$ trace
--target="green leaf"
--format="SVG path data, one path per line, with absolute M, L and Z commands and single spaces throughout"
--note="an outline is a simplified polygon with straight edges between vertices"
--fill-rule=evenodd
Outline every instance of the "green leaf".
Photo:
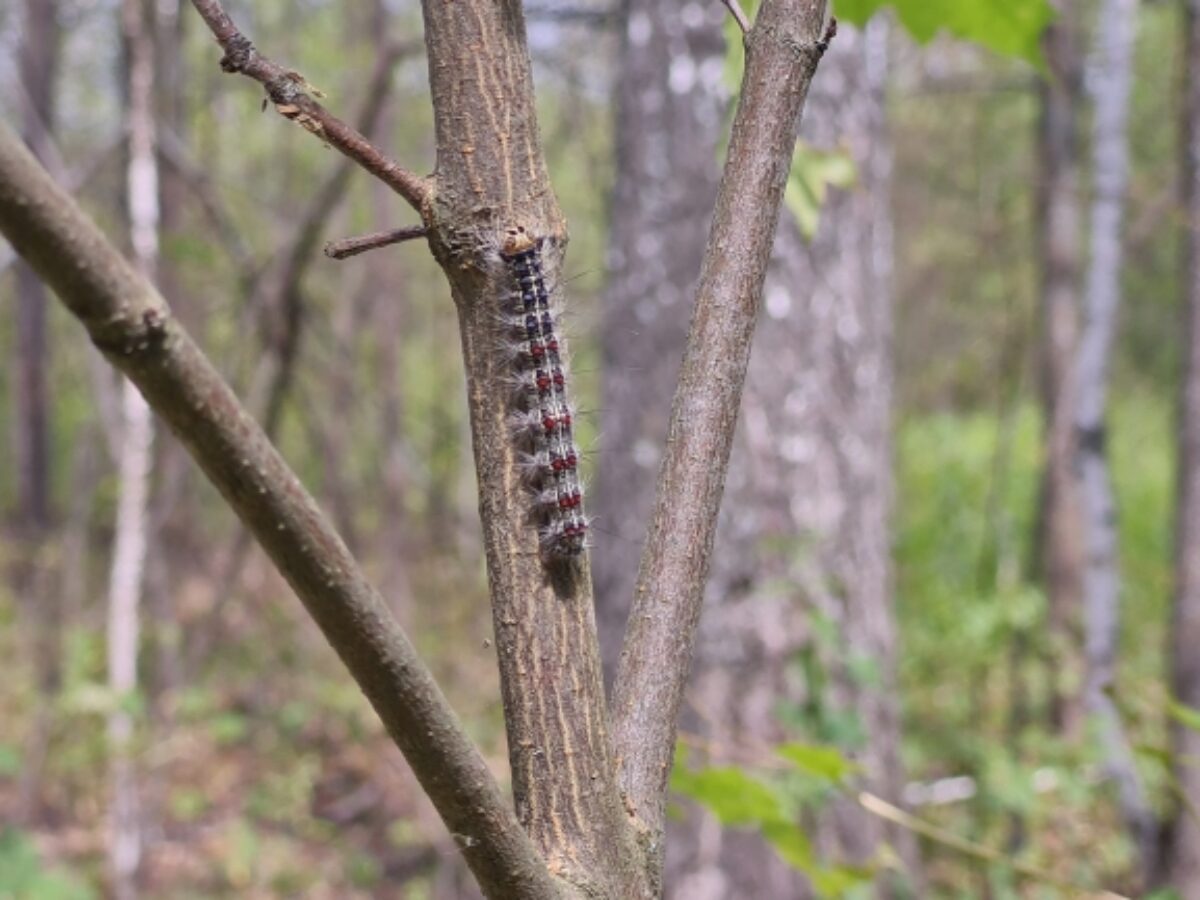
M 0 832 L 0 898 L 35 898 L 39 900 L 91 900 L 95 895 L 88 887 L 64 870 L 44 866 L 33 844 L 24 833 L 7 829 Z
M 767 822 L 783 821 L 784 817 L 777 797 L 769 787 L 739 769 L 730 767 L 712 768 L 690 771 L 677 765 L 672 774 L 671 785 L 673 790 L 696 801 L 707 808 L 723 825 L 732 826 L 760 825 Z
M 1168 715 L 1179 724 L 1193 731 L 1200 732 L 1200 711 L 1194 708 L 1173 699 L 1168 699 L 1167 704 Z
M 18 749 L 12 745 L 0 743 L 0 777 L 14 777 L 20 773 L 22 768 L 22 756 Z
M 835 784 L 840 783 L 858 770 L 858 766 L 849 760 L 836 748 L 798 743 L 787 743 L 778 748 L 779 755 L 790 762 L 803 772 Z
M 888 5 L 893 8 L 900 23 L 920 42 L 927 42 L 942 31 L 961 39 L 976 43 L 999 54 L 1023 59 L 1040 68 L 1043 64 L 1040 43 L 1040 35 L 1055 14 L 1048 0 L 835 0 L 835 10 L 839 18 L 861 27 L 876 11 Z
M 793 822 L 767 822 L 763 827 L 763 835 L 783 860 L 793 867 L 805 872 L 812 872 L 816 866 L 811 845 L 806 835 Z
M 785 194 L 785 202 L 806 239 L 811 239 L 816 233 L 822 208 L 824 204 L 830 187 L 848 188 L 853 185 L 857 177 L 855 164 L 848 154 L 842 151 L 821 151 L 801 141 L 796 146 Z
M 208 731 L 212 739 L 218 744 L 224 746 L 229 746 L 242 742 L 249 730 L 249 722 L 245 716 L 235 712 L 223 712 L 214 716 L 208 723 Z

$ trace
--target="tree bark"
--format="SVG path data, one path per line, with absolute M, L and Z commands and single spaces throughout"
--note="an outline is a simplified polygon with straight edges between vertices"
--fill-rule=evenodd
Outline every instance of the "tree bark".
M 18 807 L 21 820 L 33 818 L 39 803 L 43 762 L 50 737 L 53 701 L 60 680 L 58 611 L 62 608 L 56 591 L 47 588 L 44 545 L 52 524 L 51 415 L 47 384 L 50 355 L 46 318 L 46 293 L 35 273 L 20 259 L 16 263 L 15 346 L 9 358 L 14 361 L 12 407 L 16 424 L 13 451 L 13 469 L 17 487 L 16 538 L 22 545 L 14 565 L 13 582 L 22 614 L 27 614 L 33 636 L 33 664 L 41 700 L 25 754 Z M 56 0 L 25 0 L 23 11 L 23 35 L 18 54 L 19 74 L 24 93 L 21 120 L 22 138 L 44 160 L 49 155 L 56 122 L 55 96 L 60 52 L 60 33 Z
M 141 818 L 133 739 L 136 728 L 131 704 L 138 693 L 138 663 L 140 639 L 140 606 L 146 564 L 153 425 L 149 406 L 131 381 L 122 380 L 120 442 L 118 462 L 118 502 L 109 586 L 107 636 L 108 684 L 114 703 L 108 722 L 111 763 L 109 858 L 114 896 L 121 900 L 137 897 L 137 877 L 141 856 Z M 125 194 L 135 269 L 148 281 L 154 282 L 158 263 L 160 204 L 156 151 L 155 80 L 155 42 L 152 16 L 144 0 L 124 0 L 121 9 L 121 24 L 127 58 L 126 130 L 129 139 Z
M 802 442 L 822 434 L 810 418 L 779 413 L 796 390 L 850 407 L 850 428 L 873 448 L 855 483 L 829 481 L 829 499 L 848 508 L 845 528 L 829 535 L 825 555 L 861 526 L 867 559 L 843 560 L 859 587 L 846 618 L 864 628 L 846 636 L 865 657 L 883 653 L 883 668 L 890 670 L 894 651 L 887 537 L 888 472 L 890 231 L 887 203 L 890 166 L 882 104 L 886 38 L 876 25 L 870 51 L 861 36 L 839 37 L 825 64 L 834 68 L 832 78 L 816 80 L 810 100 L 820 111 L 809 134 L 832 148 L 848 140 L 865 179 L 860 191 L 831 205 L 816 248 L 806 249 L 793 227 L 785 227 L 767 290 L 770 327 L 762 327 L 750 365 L 744 415 L 730 472 L 731 502 L 718 538 L 709 610 L 701 628 L 692 693 L 710 721 L 720 722 L 718 742 L 781 739 L 774 705 L 788 693 L 783 672 L 795 648 L 784 635 L 803 641 L 805 616 L 789 616 L 769 586 L 785 579 L 777 551 L 792 527 L 807 535 L 787 511 L 816 484 L 808 467 L 789 465 L 783 451 L 789 433 Z M 685 332 L 677 311 L 699 268 L 700 227 L 716 186 L 711 164 L 721 135 L 721 42 L 697 19 L 692 32 L 680 8 L 660 3 L 627 11 L 618 95 L 617 168 L 610 263 L 614 272 L 604 307 L 605 393 L 598 524 L 611 539 L 596 551 L 598 604 L 607 656 L 633 574 L 631 552 L 647 520 L 649 467 L 658 461 L 666 386 L 675 377 Z M 801 890 L 800 879 L 757 837 L 693 825 L 669 829 L 669 893 L 675 897 L 792 896 Z M 808 298 L 810 286 L 832 282 L 849 295 L 860 341 L 823 357 L 829 368 L 823 375 L 813 369 L 811 345 L 837 344 L 835 317 L 814 315 L 814 308 L 833 309 Z M 868 720 L 872 746 L 896 748 L 899 738 L 894 696 L 878 712 L 867 708 L 866 691 L 857 706 Z M 870 851 L 882 831 L 861 812 L 845 810 L 844 833 L 858 835 Z M 872 374 L 845 397 L 835 368 L 841 359 Z M 896 797 L 901 784 L 893 748 L 885 777 L 872 776 L 872 789 Z M 815 439 L 833 455 L 840 447 L 820 435 Z M 841 702 L 853 687 L 843 679 Z
M 678 386 L 673 403 L 666 449 L 659 475 L 655 504 L 614 689 L 614 732 L 622 791 L 654 848 L 656 869 L 661 866 L 666 786 L 672 762 L 678 716 L 691 659 L 753 334 L 801 112 L 827 38 L 825 2 L 764 4 L 746 40 L 746 66 L 727 159 L 719 190 Z
M 17 285 L 14 407 L 18 423 L 14 452 L 18 496 L 17 521 L 22 531 L 35 541 L 50 525 L 49 419 L 45 377 L 49 361 L 45 321 L 46 297 L 40 282 L 27 265 L 18 261 L 16 268 Z M 22 137 L 40 158 L 45 159 L 54 130 L 56 114 L 55 91 L 60 41 L 57 0 L 25 0 L 23 38 L 19 49 L 18 66 L 25 99 L 22 110 Z
M 132 270 L 4 126 L 0 124 L 0 230 L 78 318 L 110 362 L 130 378 L 176 434 L 287 579 L 369 699 L 453 835 L 486 894 L 493 897 L 556 898 L 562 894 L 503 799 L 498 786 L 412 646 L 313 501 L 149 283 Z
M 652 509 L 654 481 L 666 436 L 670 402 L 687 336 L 687 315 L 703 258 L 705 236 L 719 181 L 718 155 L 727 104 L 723 76 L 725 60 L 722 20 L 728 15 L 718 3 L 709 5 L 704 16 L 690 17 L 684 11 L 700 9 L 688 0 L 659 0 L 651 4 L 624 3 L 622 47 L 618 65 L 615 182 L 610 212 L 609 277 L 602 308 L 603 395 L 595 511 L 597 529 L 603 536 L 594 551 L 597 612 L 605 664 L 610 676 L 615 668 L 637 572 L 638 558 Z
M 1035 560 L 1047 594 L 1051 661 L 1048 667 L 1053 688 L 1050 715 L 1052 723 L 1063 733 L 1076 734 L 1082 721 L 1081 681 L 1083 545 L 1081 500 L 1075 474 L 1076 440 L 1074 417 L 1078 394 L 1075 359 L 1079 328 L 1082 257 L 1079 127 L 1082 81 L 1076 0 L 1057 0 L 1058 18 L 1046 29 L 1042 45 L 1049 72 L 1039 85 L 1041 103 L 1037 153 L 1038 174 L 1037 249 L 1041 281 L 1041 327 L 1040 366 L 1045 453 L 1040 492 Z
M 1115 782 L 1121 813 L 1139 852 L 1143 875 L 1150 873 L 1156 844 L 1156 820 L 1149 807 L 1115 703 L 1120 591 L 1117 518 L 1106 448 L 1106 416 L 1108 383 L 1121 299 L 1122 229 L 1129 175 L 1128 120 L 1138 0 L 1106 0 L 1101 9 L 1097 35 L 1095 76 L 1092 80 L 1094 111 L 1094 195 L 1091 214 L 1091 257 L 1086 288 L 1084 324 L 1077 358 L 1078 404 L 1075 412 L 1078 445 L 1077 474 L 1084 515 L 1084 596 L 1086 675 L 1084 697 L 1087 710 L 1097 723 L 1106 773 Z
M 634 616 L 618 696 L 623 725 L 609 746 L 586 554 L 558 564 L 541 559 L 508 428 L 510 363 L 497 343 L 497 303 L 513 287 L 498 250 L 516 227 L 540 239 L 556 293 L 566 231 L 546 178 L 538 138 L 521 10 L 514 2 L 427 3 L 425 12 L 438 145 L 436 178 L 413 177 L 308 96 L 301 78 L 264 58 L 236 29 L 216 0 L 193 0 L 225 49 L 224 68 L 261 80 L 279 112 L 353 158 L 421 210 L 434 252 L 449 277 L 460 320 L 517 804 L 528 837 L 500 799 L 497 788 L 408 643 L 312 501 L 146 281 L 129 269 L 21 148 L 0 129 L 0 228 L 85 324 L 93 340 L 140 389 L 181 438 L 285 574 L 369 697 L 453 833 L 486 893 L 498 897 L 602 896 L 622 899 L 657 895 L 664 793 L 677 713 L 753 327 L 806 87 L 824 49 L 824 0 L 767 0 L 748 39 L 749 63 L 684 367 L 643 585 L 657 607 Z M 670 516 L 662 512 L 677 487 L 683 501 Z M 664 637 L 676 666 L 662 672 Z
M 533 102 L 532 78 L 521 4 L 513 0 L 450 3 L 428 0 L 423 4 L 437 143 L 436 190 L 423 210 L 433 252 L 447 275 L 458 316 L 467 381 L 469 411 L 514 795 L 518 816 L 552 870 L 578 885 L 605 885 L 609 894 L 632 897 L 645 895 L 644 872 L 616 788 L 593 610 L 587 554 L 545 562 L 537 528 L 530 525 L 530 494 L 521 476 L 512 428 L 512 363 L 500 343 L 497 321 L 502 301 L 513 290 L 499 254 L 506 232 L 518 228 L 543 240 L 542 253 L 555 308 L 563 305 L 561 267 L 567 228 L 548 180 Z
M 803 137 L 819 149 L 848 152 L 858 172 L 856 186 L 830 196 L 812 242 L 804 242 L 794 224 L 784 229 L 766 287 L 766 316 L 760 328 L 728 488 L 732 501 L 723 519 L 707 618 L 703 621 L 693 695 L 717 744 L 748 739 L 773 744 L 789 738 L 834 742 L 864 767 L 864 787 L 898 805 L 903 787 L 890 550 L 891 478 L 892 312 L 891 158 L 884 100 L 887 65 L 887 25 L 875 19 L 864 32 L 842 29 L 814 84 Z M 678 897 L 802 896 L 804 883 L 762 843 L 729 831 L 696 847 L 692 879 L 678 886 Z M 816 830 L 823 858 L 858 864 L 870 859 L 886 839 L 901 855 L 919 883 L 916 844 L 904 830 L 890 828 L 848 799 L 818 818 Z M 780 711 L 804 708 L 825 711 L 804 733 L 787 724 Z M 821 671 L 817 681 L 798 683 L 793 666 L 801 653 L 811 653 Z M 856 738 L 821 730 L 823 717 L 856 723 Z M 815 639 L 814 618 L 833 628 L 832 646 Z
M 1184 369 L 1179 412 L 1175 568 L 1175 582 L 1168 653 L 1171 689 L 1175 701 L 1200 711 L 1200 575 L 1200 0 L 1187 0 L 1183 5 L 1185 51 L 1184 132 L 1181 153 L 1182 195 L 1186 228 L 1182 240 L 1184 274 Z M 1180 796 L 1163 832 L 1160 878 L 1164 879 L 1183 897 L 1200 896 L 1200 822 L 1195 815 L 1200 806 L 1200 732 L 1177 721 L 1171 725 L 1173 775 Z

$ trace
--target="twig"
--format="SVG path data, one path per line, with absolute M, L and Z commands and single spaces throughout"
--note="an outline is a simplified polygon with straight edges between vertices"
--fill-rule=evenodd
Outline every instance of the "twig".
M 733 17 L 744 35 L 749 33 L 751 26 L 748 18 L 737 0 L 721 0 Z
M 57 187 L 8 127 L 0 124 L 0 229 L 87 329 L 93 342 L 132 381 L 179 438 L 284 575 L 366 695 L 451 832 L 465 836 L 458 845 L 487 896 L 546 898 L 560 896 L 559 888 L 422 659 L 315 502 L 153 288 L 130 267 L 66 193 Z
M 920 819 L 868 792 L 860 792 L 857 798 L 860 805 L 867 811 L 876 816 L 915 833 L 944 847 L 985 862 L 1006 866 L 1021 876 L 1080 896 L 1100 898 L 1104 900 L 1130 900 L 1126 896 L 1111 891 L 1087 889 L 1059 878 L 1046 871 L 1014 859 L 1002 852 L 966 839 L 952 832 Z
M 425 226 L 408 226 L 392 230 L 373 233 L 329 242 L 324 246 L 324 254 L 332 259 L 340 260 L 352 257 L 368 251 L 424 237 L 429 233 Z
M 737 0 L 722 0 L 722 2 L 734 18 L 744 36 L 749 34 L 751 28 L 751 24 L 746 14 Z
M 280 114 L 300 125 L 386 183 L 421 213 L 430 194 L 429 181 L 410 172 L 388 157 L 358 131 L 334 116 L 309 95 L 313 90 L 299 73 L 283 68 L 259 53 L 250 40 L 241 33 L 218 0 L 192 0 L 194 6 L 208 26 L 225 52 L 220 64 L 224 71 L 243 74 L 261 83 Z

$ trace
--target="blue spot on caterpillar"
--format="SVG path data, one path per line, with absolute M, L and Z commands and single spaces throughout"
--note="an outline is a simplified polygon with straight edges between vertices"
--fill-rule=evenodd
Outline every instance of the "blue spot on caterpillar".
M 513 366 L 519 412 L 516 418 L 516 434 L 524 452 L 525 480 L 531 492 L 542 551 L 548 558 L 578 556 L 586 548 L 588 524 L 582 508 L 583 490 L 579 475 L 580 454 L 573 437 L 571 409 L 569 405 L 565 353 L 559 343 L 544 272 L 540 241 L 531 237 L 523 227 L 508 229 L 500 254 L 514 287 L 502 309 L 502 316 L 516 342 Z

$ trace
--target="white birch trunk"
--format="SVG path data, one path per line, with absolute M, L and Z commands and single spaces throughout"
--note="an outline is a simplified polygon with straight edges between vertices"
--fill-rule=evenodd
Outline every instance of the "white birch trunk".
M 108 683 L 116 704 L 109 718 L 112 799 L 109 850 L 113 895 L 121 900 L 137 897 L 136 879 L 142 849 L 137 777 L 133 741 L 135 726 L 129 703 L 138 688 L 139 611 L 147 548 L 147 509 L 152 458 L 153 424 L 148 405 L 130 381 L 123 382 L 121 400 L 121 436 L 118 461 L 119 495 L 108 605 Z M 131 243 L 136 265 L 149 279 L 154 277 L 158 253 L 159 200 L 154 117 L 154 41 L 146 8 L 140 0 L 123 0 L 122 24 L 128 51 L 128 94 L 127 127 L 129 146 L 127 193 Z
M 1155 849 L 1155 826 L 1113 698 L 1119 630 L 1120 587 L 1116 511 L 1105 446 L 1105 419 L 1109 373 L 1121 299 L 1122 228 L 1128 180 L 1128 117 L 1138 0 L 1105 0 L 1101 10 L 1089 84 L 1094 104 L 1094 197 L 1092 208 L 1090 259 L 1086 288 L 1084 324 L 1078 358 L 1079 404 L 1075 415 L 1078 440 L 1078 472 L 1084 517 L 1084 608 L 1086 673 L 1084 703 L 1097 729 L 1108 775 L 1114 780 L 1123 817 L 1137 845 L 1143 864 L 1148 864 Z

